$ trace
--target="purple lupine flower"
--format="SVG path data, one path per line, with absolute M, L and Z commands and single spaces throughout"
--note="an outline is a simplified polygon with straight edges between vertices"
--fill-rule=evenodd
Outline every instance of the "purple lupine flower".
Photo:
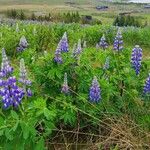
M 123 39 L 122 34 L 120 30 L 119 28 L 116 36 L 114 40 L 114 45 L 113 43 L 114 50 L 118 51 L 118 52 L 122 50 L 123 50 Z
M 19 47 L 17 47 L 17 51 L 21 52 L 25 50 L 28 46 L 29 45 L 25 37 L 26 36 L 22 36 L 19 43 Z
M 67 33 L 65 32 L 61 40 L 60 41 L 61 52 L 68 52 L 69 50 L 68 40 L 67 37 Z
M 11 106 L 16 107 L 20 104 L 23 97 L 24 97 L 24 93 L 22 89 L 17 86 L 17 83 L 16 78 L 11 76 L 11 75 L 13 71 L 13 70 L 8 61 L 7 56 L 5 52 L 5 49 L 2 49 L 2 60 L 0 76 L 0 95 L 2 98 L 3 108 L 5 109 Z
M 134 49 L 133 47 L 131 58 L 132 67 L 133 67 L 136 73 L 137 76 L 140 72 L 142 57 L 142 49 L 138 46 L 140 45 L 136 45 Z
M 99 101 L 101 98 L 101 92 L 99 84 L 97 80 L 97 77 L 95 76 L 92 82 L 92 84 L 90 88 L 89 97 L 91 102 L 99 102 Z
M 65 94 L 68 94 L 69 92 L 69 88 L 67 78 L 67 73 L 65 73 L 64 76 L 64 82 L 62 86 L 61 92 Z
M 54 62 L 59 63 L 57 64 L 61 64 L 63 61 L 61 55 L 61 45 L 60 44 L 62 43 L 59 42 L 55 52 Z
M 1 69 L 0 76 L 5 77 L 3 76 L 7 76 L 13 72 L 13 68 L 11 67 L 9 62 L 4 48 L 2 50 L 2 58 Z
M 29 87 L 27 86 L 31 86 L 31 82 L 28 78 L 27 73 L 25 66 L 24 60 L 23 57 L 20 61 L 20 70 L 19 77 L 20 75 L 19 82 L 22 84 L 24 92 L 28 97 L 29 94 L 29 98 L 31 94 L 32 96 L 32 93 L 30 89 L 26 89 Z
M 110 59 L 111 58 L 107 57 L 105 63 L 103 67 L 104 70 L 108 70 L 109 68 L 110 63 Z
M 106 41 L 105 35 L 104 34 L 100 40 L 99 45 L 102 49 L 103 48 L 104 51 L 108 46 L 107 42 Z
M 144 95 L 149 94 L 150 94 L 150 73 L 148 77 L 149 78 L 147 78 L 144 86 L 143 93 Z

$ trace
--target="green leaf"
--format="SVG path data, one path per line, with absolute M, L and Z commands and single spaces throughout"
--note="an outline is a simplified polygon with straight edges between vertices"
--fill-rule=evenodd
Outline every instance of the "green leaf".
M 44 146 L 44 140 L 42 136 L 41 138 L 36 145 L 35 150 L 44 150 L 45 149 Z
M 11 110 L 11 115 L 14 119 L 19 120 L 19 119 L 18 115 L 15 111 Z
M 28 125 L 24 122 L 19 123 L 21 124 L 21 126 L 23 134 L 23 138 L 26 139 L 29 137 L 29 133 L 30 129 Z
M 14 131 L 16 131 L 17 127 L 18 127 L 19 121 L 17 121 L 15 125 L 12 129 Z

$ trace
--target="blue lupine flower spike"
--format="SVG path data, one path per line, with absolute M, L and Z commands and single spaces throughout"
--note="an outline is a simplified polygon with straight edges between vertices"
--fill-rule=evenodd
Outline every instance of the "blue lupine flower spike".
M 109 47 L 108 46 L 108 45 L 106 41 L 105 35 L 104 34 L 100 40 L 99 44 L 102 49 L 104 50 Z
M 55 52 L 54 62 L 55 62 L 59 64 L 61 64 L 63 61 L 61 55 L 61 43 L 59 42 Z
M 92 82 L 92 84 L 90 88 L 89 97 L 91 102 L 99 102 L 101 99 L 101 92 L 99 84 L 96 76 L 95 76 Z
M 117 37 L 115 37 L 113 46 L 114 48 L 113 49 L 117 51 L 118 51 L 118 52 L 123 50 L 123 39 L 122 34 L 119 28 L 116 36 Z
M 25 37 L 26 36 L 22 36 L 19 43 L 19 47 L 17 47 L 17 51 L 20 52 L 24 51 L 28 46 L 29 45 Z
M 136 45 L 134 49 L 133 47 L 131 58 L 132 67 L 133 67 L 136 73 L 137 76 L 140 72 L 142 57 L 142 49 L 138 46 L 140 45 Z
M 65 32 L 61 40 L 60 41 L 61 52 L 68 52 L 69 51 L 69 47 L 68 42 L 67 33 Z
M 0 80 L 0 95 L 2 98 L 3 108 L 5 109 L 11 107 L 9 106 L 17 107 L 18 107 L 18 106 L 21 102 L 24 96 L 24 93 L 22 89 L 17 86 L 17 82 L 15 76 L 12 76 L 13 70 L 14 69 L 10 66 L 4 47 L 2 50 L 2 61 L 1 65 Z
M 150 94 L 150 73 L 148 77 L 149 78 L 147 78 L 144 86 L 143 93 L 144 95 L 149 94 Z

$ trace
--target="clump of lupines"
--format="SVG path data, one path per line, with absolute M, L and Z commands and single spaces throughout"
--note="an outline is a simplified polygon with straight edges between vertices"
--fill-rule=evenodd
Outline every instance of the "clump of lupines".
M 31 97 L 32 95 L 32 93 L 29 87 L 30 85 L 31 87 L 31 82 L 28 78 L 27 76 L 27 72 L 25 66 L 24 59 L 21 59 L 20 62 L 20 72 L 19 77 L 20 75 L 19 82 L 22 84 L 24 92 L 26 95 L 26 96 Z
M 28 46 L 29 45 L 25 37 L 26 36 L 22 36 L 19 43 L 19 47 L 17 47 L 17 51 L 20 51 L 21 52 L 25 50 Z
M 0 91 L 0 95 L 2 98 L 3 108 L 5 109 L 11 106 L 15 107 L 19 107 L 18 106 L 21 102 L 22 98 L 24 97 L 24 93 L 22 89 L 17 86 L 17 82 L 15 77 L 13 76 L 11 76 L 13 72 L 13 68 L 10 66 L 7 56 L 5 52 L 5 50 L 3 47 L 2 52 L 2 60 L 0 76 L 0 87 L 1 87 Z
M 147 78 L 144 86 L 143 93 L 144 95 L 149 94 L 150 94 L 150 73 L 148 77 L 149 78 Z
M 120 29 L 119 28 L 116 36 L 114 40 L 114 45 L 113 43 L 114 50 L 119 51 L 123 50 L 123 39 L 122 34 Z
M 69 50 L 68 40 L 67 37 L 67 33 L 65 32 L 61 40 L 60 39 L 61 52 L 68 52 Z
M 104 34 L 100 40 L 99 45 L 104 51 L 108 46 L 108 45 L 106 41 L 105 35 Z
M 67 78 L 67 73 L 65 73 L 64 76 L 64 82 L 62 86 L 61 92 L 65 94 L 68 94 L 69 92 L 69 88 Z
M 59 64 L 61 64 L 63 61 L 61 55 L 61 43 L 59 42 L 55 52 L 54 62 L 55 62 Z
M 110 58 L 108 57 L 107 57 L 104 65 L 103 68 L 105 70 L 109 69 L 110 62 Z
M 90 88 L 89 97 L 91 102 L 99 102 L 99 101 L 101 98 L 101 92 L 99 84 L 96 76 L 95 76 L 92 82 L 92 84 Z
M 138 46 L 140 45 L 136 45 L 134 49 L 133 47 L 131 58 L 132 67 L 133 67 L 136 73 L 137 76 L 140 72 L 142 57 L 142 49 Z

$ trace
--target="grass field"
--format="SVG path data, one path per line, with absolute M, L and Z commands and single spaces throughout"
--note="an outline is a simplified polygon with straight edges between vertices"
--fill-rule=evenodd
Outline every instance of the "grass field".
M 131 12 L 132 10 L 132 15 L 134 15 L 144 21 L 147 20 L 149 25 L 150 23 L 150 10 L 146 10 L 143 8 L 144 6 L 140 4 L 126 4 L 112 3 L 104 2 L 96 0 L 67 0 L 32 0 L 34 1 L 26 0 L 0 0 L 0 11 L 3 12 L 10 9 L 20 9 L 25 10 L 31 12 L 40 12 L 45 14 L 47 13 L 51 13 L 53 14 L 58 13 L 62 13 L 70 11 L 77 11 L 82 15 L 92 15 L 93 17 L 98 19 L 102 21 L 102 23 L 106 24 L 107 23 L 112 24 L 115 17 L 116 16 L 121 12 Z M 109 9 L 104 11 L 99 11 L 95 9 L 96 8 L 94 7 L 100 5 L 108 5 L 109 7 Z M 66 4 L 66 2 L 72 2 L 75 4 Z

